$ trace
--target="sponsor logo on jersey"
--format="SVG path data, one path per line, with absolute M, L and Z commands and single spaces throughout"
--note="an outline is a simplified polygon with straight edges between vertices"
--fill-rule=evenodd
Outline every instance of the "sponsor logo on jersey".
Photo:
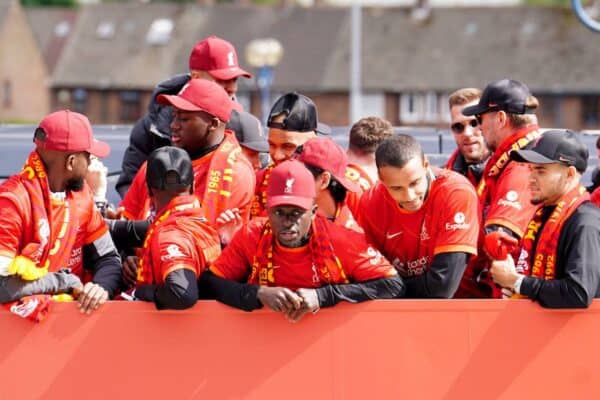
M 457 212 L 454 216 L 454 223 L 446 223 L 444 228 L 448 231 L 462 230 L 466 230 L 470 228 L 470 224 L 469 224 L 465 222 L 466 218 L 464 213 L 460 212 Z
M 520 210 L 522 209 L 522 205 L 521 204 L 518 200 L 519 196 L 518 192 L 513 190 L 511 190 L 506 193 L 505 198 L 502 198 L 498 200 L 498 205 L 510 207 Z
M 397 257 L 392 263 L 392 264 L 397 270 L 399 274 L 403 277 L 409 277 L 422 275 L 427 269 L 429 265 L 430 261 L 429 256 L 424 256 L 414 260 L 410 260 L 405 263 L 401 262 Z

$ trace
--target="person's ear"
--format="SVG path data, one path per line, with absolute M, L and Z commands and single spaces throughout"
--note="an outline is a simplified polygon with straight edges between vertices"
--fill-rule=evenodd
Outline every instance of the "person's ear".
M 68 154 L 65 160 L 65 166 L 66 170 L 71 172 L 74 168 L 75 158 L 75 154 Z
M 316 214 L 318 208 L 317 204 L 314 204 L 311 209 L 311 217 L 314 218 Z
M 423 167 L 427 169 L 428 167 L 429 169 L 430 164 L 428 159 L 426 155 L 423 155 Z
M 331 181 L 331 175 L 329 172 L 325 171 L 324 172 L 320 174 L 317 178 L 316 187 L 317 185 L 317 190 L 326 190 L 329 185 Z
M 501 110 L 497 112 L 495 116 L 500 126 L 505 126 L 508 122 L 508 115 L 505 111 Z

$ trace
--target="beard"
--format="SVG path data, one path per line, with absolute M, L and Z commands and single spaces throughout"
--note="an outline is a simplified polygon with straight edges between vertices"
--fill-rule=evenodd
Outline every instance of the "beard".
M 67 182 L 66 187 L 66 191 L 69 191 L 78 192 L 82 190 L 84 186 L 84 178 L 73 178 L 68 181 Z
M 544 200 L 537 198 L 535 199 L 531 199 L 530 202 L 532 205 L 538 205 L 544 202 L 542 201 Z

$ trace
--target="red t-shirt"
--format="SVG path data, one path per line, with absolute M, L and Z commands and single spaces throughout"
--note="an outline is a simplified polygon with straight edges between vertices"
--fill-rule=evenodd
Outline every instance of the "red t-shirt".
M 367 243 L 363 234 L 350 230 L 327 221 L 326 226 L 327 232 L 334 248 L 334 253 L 339 259 L 346 275 L 350 281 L 358 282 L 387 277 L 396 276 L 396 271 L 382 255 Z M 210 268 L 213 273 L 224 278 L 241 282 L 246 282 L 250 276 L 254 258 L 263 228 L 266 220 L 258 219 L 250 222 L 238 231 L 231 242 Z M 324 285 L 321 281 L 312 261 L 311 251 L 309 245 L 298 248 L 287 248 L 279 245 L 275 239 L 272 258 L 273 262 L 275 285 L 295 290 L 299 288 L 316 288 Z
M 345 177 L 359 184 L 360 190 L 356 192 L 348 192 L 345 199 L 346 204 L 350 209 L 352 213 L 356 215 L 359 211 L 359 207 L 360 199 L 363 193 L 369 190 L 374 184 L 370 177 L 363 169 L 358 166 L 353 164 L 349 164 L 346 169 Z
M 180 269 L 187 269 L 199 276 L 209 264 L 217 258 L 221 251 L 219 236 L 215 229 L 208 225 L 204 218 L 200 207 L 190 208 L 182 212 L 176 212 L 176 208 L 190 204 L 196 200 L 195 196 L 179 196 L 172 201 L 161 214 L 172 211 L 166 219 L 156 226 L 156 230 L 150 238 L 147 249 L 149 257 L 144 257 L 151 262 L 152 282 L 142 282 L 146 284 L 164 284 L 166 276 L 171 272 Z
M 477 240 L 479 228 L 478 200 L 474 189 L 467 179 L 452 171 L 434 169 L 436 179 L 431 183 L 430 190 L 422 207 L 418 211 L 410 212 L 400 208 L 382 183 L 377 184 L 362 196 L 360 204 L 359 221 L 369 241 L 375 245 L 392 263 L 403 277 L 417 276 L 425 273 L 436 255 L 441 253 L 458 252 L 477 254 Z
M 335 217 L 332 222 L 337 225 L 363 233 L 363 231 L 353 214 L 353 211 L 349 207 L 346 200 L 345 202 L 338 206 L 335 213 Z M 324 215 L 320 213 L 320 209 L 317 209 L 317 212 L 322 215 Z
M 233 159 L 228 169 L 232 177 L 233 189 L 225 196 L 220 196 L 215 209 L 208 209 L 205 205 L 205 212 L 209 223 L 214 224 L 219 214 L 228 209 L 238 208 L 244 221 L 248 219 L 255 186 L 255 173 L 249 162 L 240 150 L 239 154 Z M 136 220 L 145 219 L 149 216 L 150 202 L 145 176 L 146 176 L 146 161 L 141 167 L 121 203 L 124 208 L 124 216 L 129 219 Z M 207 187 L 211 182 L 213 178 L 212 174 L 221 174 L 211 168 L 211 162 L 218 149 L 192 162 L 194 173 L 194 192 L 199 198 L 204 206 L 206 202 L 205 195 Z
M 468 264 L 459 288 L 454 297 L 463 298 L 499 297 L 500 293 L 487 272 L 490 266 L 490 261 L 483 248 L 485 233 L 483 227 L 491 225 L 499 225 L 509 229 L 520 237 L 522 237 L 537 208 L 531 204 L 531 194 L 528 188 L 528 183 L 530 172 L 526 164 L 511 161 L 502 171 L 492 186 L 488 189 L 489 193 L 486 199 L 480 198 L 481 206 L 483 210 L 483 224 L 479 236 L 479 252 L 477 257 L 471 259 Z M 518 252 L 512 255 L 517 260 Z
M 537 207 L 531 204 L 531 194 L 528 188 L 528 182 L 530 173 L 527 165 L 522 163 L 510 162 L 505 168 L 497 179 L 495 184 L 490 189 L 489 200 L 482 205 L 484 226 L 493 225 L 501 225 L 508 228 L 521 238 L 523 234 Z
M 53 223 L 58 225 L 52 229 L 59 229 L 63 223 L 67 205 L 69 209 L 69 227 L 77 226 L 76 235 L 72 248 L 59 249 L 62 251 L 71 253 L 66 265 L 49 265 L 49 271 L 55 272 L 62 268 L 69 268 L 84 281 L 90 277 L 84 276 L 83 261 L 83 246 L 91 243 L 109 231 L 102 216 L 95 206 L 90 188 L 86 183 L 82 191 L 76 192 L 67 192 L 66 200 L 51 200 L 50 216 Z M 0 196 L 0 255 L 13 258 L 21 254 L 24 244 L 31 242 L 38 227 L 34 226 L 31 210 L 31 202 L 27 191 L 17 179 L 10 179 L 2 184 L 2 188 L 11 194 L 7 196 Z

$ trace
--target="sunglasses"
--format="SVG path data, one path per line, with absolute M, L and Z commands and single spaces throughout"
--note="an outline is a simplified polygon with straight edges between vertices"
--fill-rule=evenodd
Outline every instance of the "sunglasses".
M 478 119 L 476 115 L 476 118 L 469 121 L 465 124 L 461 123 L 462 122 L 457 122 L 451 125 L 451 130 L 456 134 L 461 134 L 463 133 L 465 129 L 467 124 L 471 126 L 473 128 L 477 128 L 481 122 Z

